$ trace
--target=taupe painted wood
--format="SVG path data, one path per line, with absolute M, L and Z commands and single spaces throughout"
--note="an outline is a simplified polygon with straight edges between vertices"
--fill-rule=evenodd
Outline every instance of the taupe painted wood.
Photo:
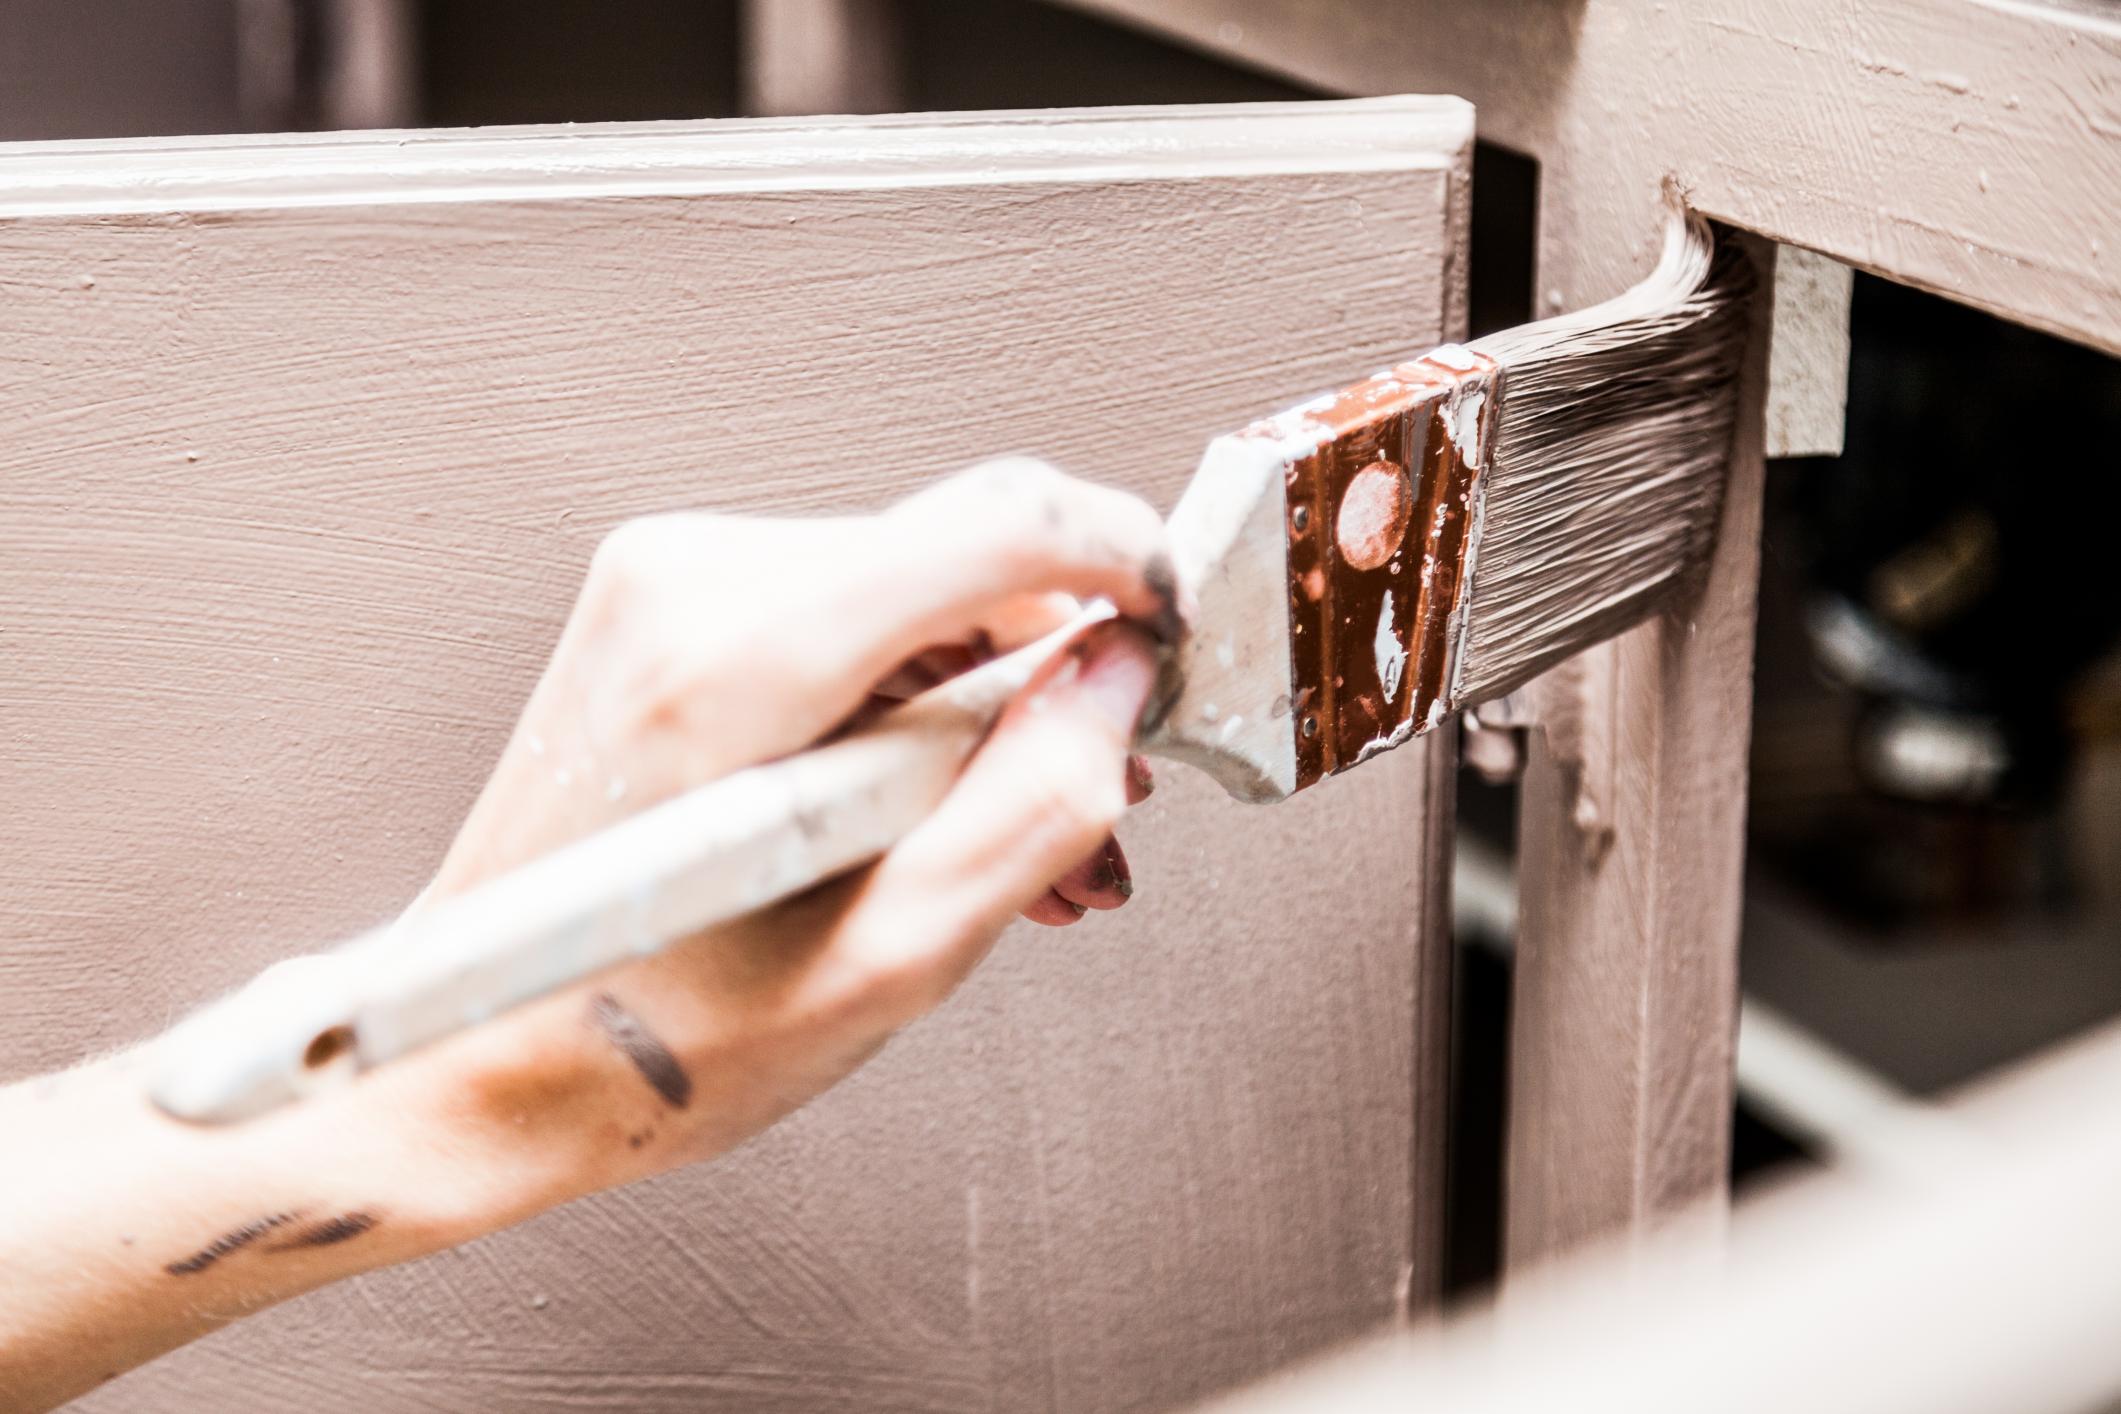
M 1416 868 L 1424 892 L 1419 906 L 1424 938 L 1430 941 L 1417 952 L 1413 1006 L 1406 1023 L 1413 1040 L 1413 1099 L 1411 1132 L 1411 1254 L 1400 1314 L 1417 1319 L 1433 1313 L 1443 1298 L 1444 1256 L 1448 1246 L 1446 1197 L 1450 1160 L 1450 1028 L 1453 1019 L 1454 953 L 1450 935 L 1457 780 L 1457 734 L 1447 731 L 1430 734 L 1412 747 L 1423 755 L 1422 853 Z
M 322 12 L 325 33 L 320 90 L 321 126 L 338 130 L 410 125 L 418 120 L 420 73 L 419 37 L 421 0 L 329 0 Z
M 1069 0 L 1334 92 L 1459 92 L 1478 106 L 1481 135 L 1542 160 L 1541 220 L 1566 243 L 1619 228 L 1630 232 L 1627 251 L 1603 252 L 1601 234 L 1581 259 L 1542 249 L 1541 310 L 1579 307 L 1622 287 L 1653 253 L 1655 229 L 1638 212 L 1667 174 L 1702 214 L 2119 354 L 2121 350 L 2121 260 L 2116 260 L 2113 213 L 2121 208 L 2121 17 L 2109 6 L 2076 0 L 1697 0 L 1684 5 L 1645 0 L 1332 0 Z
M 1474 6 L 1433 0 L 1155 0 L 1072 0 L 1337 92 L 1447 88 L 1478 104 L 1483 133 L 1542 161 L 1538 283 L 1541 311 L 1577 307 L 1615 292 L 1646 266 L 1667 181 L 1702 213 L 2110 351 L 2121 351 L 2121 269 L 2110 248 L 2121 183 L 2113 94 L 2121 90 L 2121 21 L 2102 7 L 1921 0 L 1712 0 L 1673 6 L 1645 0 L 1514 0 Z M 1723 530 L 1699 594 L 1619 644 L 1588 655 L 1545 695 L 1575 768 L 1536 750 L 1525 785 L 1525 932 L 1513 1067 L 1508 1250 L 1518 1264 L 1604 1228 L 1646 1226 L 1655 1215 L 1722 1192 L 1726 1165 L 1762 431 L 1755 420 L 1737 448 Z
M 0 362 L 0 638 L 0 1076 L 15 1077 L 134 1039 L 286 951 L 384 919 L 420 887 L 502 741 L 598 535 L 624 516 L 680 505 L 798 514 L 872 506 L 981 455 L 1024 449 L 1171 502 L 1208 436 L 1457 332 L 1469 111 L 1450 100 L 1375 104 L 17 149 L 0 156 L 0 280 L 10 331 Z M 1066 935 L 1020 930 L 954 1001 L 842 1088 L 723 1163 L 578 1205 L 461 1252 L 314 1294 L 122 1379 L 82 1404 L 92 1410 L 1154 1409 L 1221 1387 L 1384 1321 L 1435 1284 L 1443 1005 L 1440 853 L 1450 802 L 1447 755 L 1415 748 L 1268 810 L 1173 771 L 1126 832 L 1143 892 L 1120 918 Z
M 1409 1409 L 1467 1414 L 1693 1414 L 1709 1408 L 1721 1414 L 2066 1414 L 2113 1409 L 2121 1398 L 2121 1230 L 2112 1220 L 2112 1195 L 2121 1178 L 2121 1127 L 2111 1122 L 2121 1085 L 2121 1030 L 2108 1024 L 1989 1081 L 1952 1104 L 1881 1115 L 1929 1158 L 1898 1173 L 1831 1171 L 1741 1206 L 1726 1249 L 1706 1257 L 1695 1235 L 1681 1230 L 1649 1243 L 1554 1265 L 1511 1299 L 1504 1322 L 1482 1309 L 1430 1330 L 1382 1339 L 1211 1405 L 1220 1414 L 1396 1414 Z
M 1537 287 L 1542 313 L 1614 294 L 1645 268 L 1668 183 L 1700 211 L 2082 336 L 2121 344 L 2110 307 L 2121 284 L 2090 246 L 2121 172 L 2077 98 L 2121 66 L 2104 23 L 2065 13 L 1873 0 L 1856 8 L 1734 0 L 1662 9 L 1643 0 L 1461 5 L 1344 0 L 1327 14 L 1295 0 L 1194 0 L 1176 5 L 1090 0 L 1091 4 L 1335 90 L 1440 84 L 1474 97 L 1486 133 L 1542 161 Z M 1658 620 L 1568 666 L 1536 694 L 1548 729 L 1536 735 L 1524 783 L 1521 846 L 1525 920 L 1513 1020 L 1505 1253 L 1514 1268 L 1606 1230 L 1647 1228 L 1660 1216 L 1726 1191 L 1761 459 L 1764 350 L 1756 348 L 1719 536 L 1699 588 Z M 2008 155 L 2019 202 L 1991 201 L 1949 175 Z M 2028 215 L 2049 178 L 2064 195 L 2059 222 Z M 1938 80 L 1962 43 L 1980 70 Z M 2051 63 L 2065 66 L 2061 83 L 2033 82 Z
M 1544 714 L 1571 719 L 1566 732 L 1532 732 L 1520 808 L 1521 932 L 1515 967 L 1504 1219 L 1506 1266 L 1517 1269 L 1617 1229 L 1640 1231 L 1699 1203 L 1721 1204 L 1728 1190 L 1738 996 L 1737 971 L 1763 456 L 1763 410 L 1772 246 L 1757 242 L 1763 291 L 1744 377 L 1719 529 L 1700 583 L 1658 618 L 1583 656 L 1545 688 Z
M 746 0 L 741 9 L 743 112 L 765 116 L 884 113 L 904 108 L 904 27 L 896 0 Z

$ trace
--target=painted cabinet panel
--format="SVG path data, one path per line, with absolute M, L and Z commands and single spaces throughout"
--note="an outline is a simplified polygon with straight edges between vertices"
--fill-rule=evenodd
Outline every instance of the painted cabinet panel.
M 1027 450 L 1170 504 L 1208 436 L 1459 332 L 1471 109 L 1452 99 L 1285 106 L 38 146 L 0 151 L 0 797 L 0 1079 L 134 1041 L 277 957 L 386 919 L 422 885 L 500 746 L 600 533 L 628 515 L 683 506 L 791 514 L 871 507 L 982 455 Z M 725 1161 L 573 1206 L 467 1249 L 308 1296 L 119 1380 L 80 1406 L 100 1411 L 1164 1408 L 1392 1319 L 1436 1279 L 1446 934 L 1437 919 L 1449 815 L 1447 752 L 1414 748 L 1272 810 L 1238 805 L 1174 769 L 1127 830 L 1143 894 L 1122 916 L 1066 936 L 1019 928 L 962 993 L 844 1086 Z

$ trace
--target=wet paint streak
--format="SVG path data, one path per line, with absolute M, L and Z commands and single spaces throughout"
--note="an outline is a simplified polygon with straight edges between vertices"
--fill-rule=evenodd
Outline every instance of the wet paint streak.
M 380 1220 L 374 1213 L 356 1210 L 309 1225 L 298 1232 L 264 1249 L 275 1253 L 334 1245 L 360 1236 L 376 1227 Z
M 166 1265 L 165 1270 L 172 1275 L 190 1275 L 205 1271 L 221 1259 L 255 1242 L 274 1230 L 298 1219 L 302 1215 L 298 1211 L 277 1213 L 250 1222 L 227 1232 L 187 1258 Z
M 688 1104 L 692 1091 L 692 1082 L 674 1055 L 639 1019 L 608 994 L 599 993 L 591 1000 L 590 1019 L 660 1096 L 673 1107 L 681 1109 Z

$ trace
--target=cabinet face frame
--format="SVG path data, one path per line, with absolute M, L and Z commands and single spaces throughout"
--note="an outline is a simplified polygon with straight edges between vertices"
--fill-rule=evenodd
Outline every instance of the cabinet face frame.
M 1452 98 L 1343 103 L 43 145 L 0 150 L 0 261 L 11 331 L 0 365 L 0 601 L 10 606 L 0 701 L 4 946 L 0 946 L 0 1076 L 17 1077 L 132 1041 L 280 955 L 385 918 L 420 886 L 500 745 L 599 534 L 624 517 L 676 506 L 777 514 L 867 509 L 984 454 L 1029 450 L 1170 505 L 1207 437 L 1461 332 L 1471 109 Z M 1238 805 L 1174 769 L 1129 833 L 1144 896 L 1082 937 L 1012 934 L 964 992 L 838 1091 L 723 1162 L 559 1211 L 461 1254 L 373 1275 L 245 1322 L 100 1391 L 84 1409 L 351 1407 L 557 1407 L 617 1388 L 632 1407 L 1160 1408 L 1234 1383 L 1425 1303 L 1440 1271 L 1451 753 L 1432 743 L 1270 811 Z
M 2121 356 L 2121 269 L 2111 232 L 2121 190 L 2113 94 L 2121 91 L 2121 19 L 2092 5 L 1956 0 L 1704 0 L 1674 7 L 1645 0 L 1340 1 L 1324 10 L 1306 0 L 1065 0 L 1336 94 L 1446 89 L 1478 104 L 1482 135 L 1541 163 L 1535 292 L 1540 313 L 1585 306 L 1621 290 L 1650 266 L 1667 189 L 1702 214 L 1758 235 L 1763 271 L 1781 242 Z M 1574 661 L 1533 693 L 1553 728 L 1535 736 L 1521 804 L 1521 929 L 1513 1030 L 1505 1256 L 1520 1269 L 1602 1232 L 1647 1230 L 1679 1210 L 1726 1197 L 1760 498 L 1767 430 L 1765 328 L 1758 329 L 1718 542 L 1697 592 L 1651 623 Z

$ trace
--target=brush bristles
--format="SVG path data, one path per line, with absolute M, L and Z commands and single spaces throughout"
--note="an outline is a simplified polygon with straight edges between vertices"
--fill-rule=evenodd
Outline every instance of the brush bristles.
M 1676 224 L 1656 273 L 1620 297 L 1584 311 L 1493 335 L 1472 344 L 1504 366 L 1495 448 L 1484 478 L 1453 693 L 1454 705 L 1474 704 L 1504 694 L 1560 660 L 1640 619 L 1703 557 L 1720 507 L 1752 276 L 1742 252 L 1718 245 L 1704 221 Z

